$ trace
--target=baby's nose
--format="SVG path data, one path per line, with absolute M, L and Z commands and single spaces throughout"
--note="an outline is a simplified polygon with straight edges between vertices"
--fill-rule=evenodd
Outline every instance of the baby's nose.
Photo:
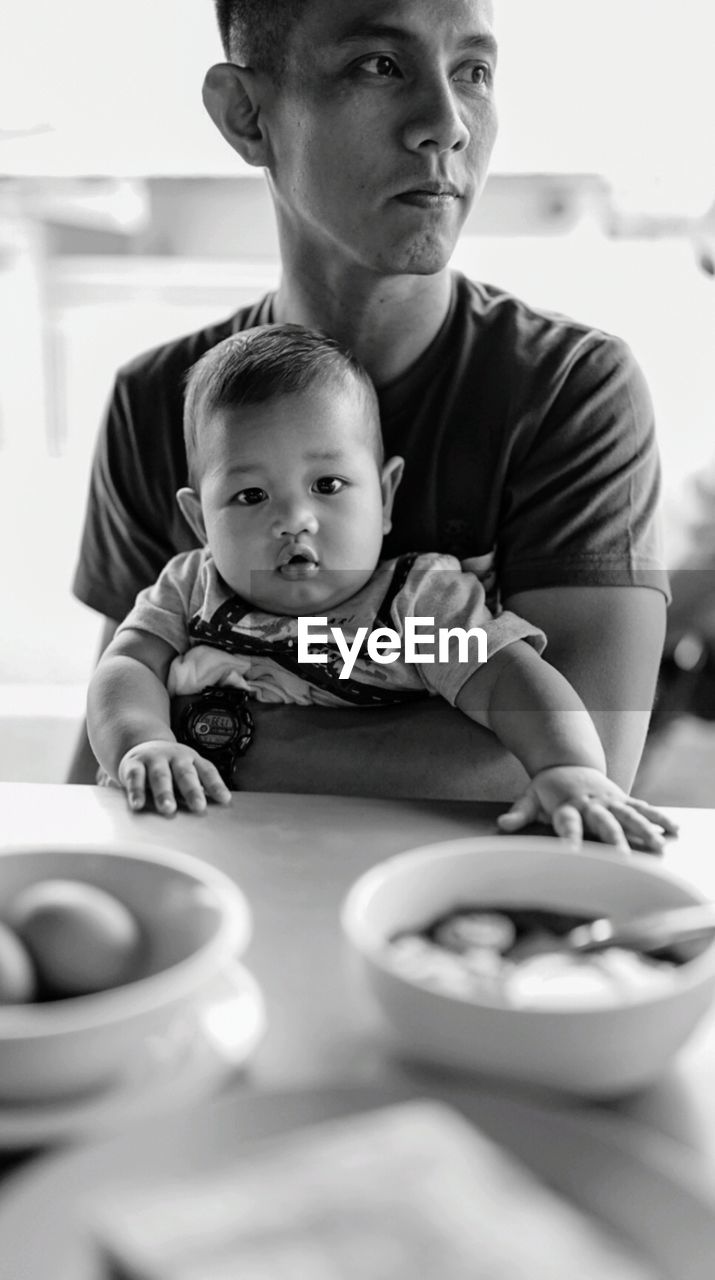
M 288 503 L 277 513 L 273 526 L 275 536 L 280 537 L 291 536 L 296 537 L 303 533 L 313 534 L 317 532 L 318 526 L 317 518 L 310 504 L 303 502 Z

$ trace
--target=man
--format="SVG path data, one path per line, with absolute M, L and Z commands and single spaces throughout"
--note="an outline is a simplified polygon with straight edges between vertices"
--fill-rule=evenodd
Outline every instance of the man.
M 406 468 L 384 553 L 439 549 L 495 572 L 502 603 L 545 630 L 548 658 L 576 687 L 597 721 L 612 778 L 629 789 L 642 748 L 663 638 L 665 600 L 651 528 L 658 476 L 650 403 L 639 372 L 623 344 L 596 331 L 535 312 L 504 293 L 452 276 L 447 265 L 467 213 L 483 186 L 497 127 L 494 97 L 496 51 L 491 0 L 218 0 L 216 9 L 228 61 L 209 70 L 203 91 L 207 110 L 227 141 L 247 163 L 266 170 L 276 212 L 283 271 L 279 291 L 228 321 L 140 358 L 120 373 L 98 449 L 75 593 L 107 616 L 104 640 L 170 555 L 195 543 L 173 500 L 187 480 L 181 430 L 181 390 L 186 370 L 209 347 L 233 331 L 260 323 L 295 322 L 324 330 L 355 351 L 377 385 L 387 453 L 405 456 Z M 447 707 L 430 706 L 368 713 L 297 708 L 264 709 L 238 774 L 242 788 L 508 799 L 523 782 L 523 774 L 492 737 Z M 72 776 L 89 778 L 80 763 Z

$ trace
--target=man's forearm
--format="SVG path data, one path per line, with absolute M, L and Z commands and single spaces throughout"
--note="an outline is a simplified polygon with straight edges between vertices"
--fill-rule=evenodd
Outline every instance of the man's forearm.
M 520 793 L 528 781 L 524 770 L 490 733 L 442 700 L 434 698 L 418 704 L 384 709 L 318 708 L 252 705 L 256 727 L 253 743 L 237 763 L 234 782 L 238 789 L 408 798 L 510 801 Z
M 86 720 L 80 726 L 76 743 L 69 767 L 66 781 L 71 784 L 91 785 L 96 783 L 99 765 L 90 745 L 88 736 Z M 104 617 L 97 655 L 98 662 L 113 637 L 117 626 L 117 621 Z
M 86 721 L 81 724 L 68 770 L 66 779 L 67 783 L 75 785 L 92 785 L 96 783 L 99 765 L 89 743 Z

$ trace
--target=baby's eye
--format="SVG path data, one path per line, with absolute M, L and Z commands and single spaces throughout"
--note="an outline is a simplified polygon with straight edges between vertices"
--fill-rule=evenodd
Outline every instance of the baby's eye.
M 325 495 L 333 495 L 339 493 L 345 486 L 345 481 L 337 477 L 331 476 L 325 476 L 317 479 L 314 483 L 313 488 L 317 493 Z
M 482 88 L 488 87 L 492 81 L 492 70 L 487 64 L 481 62 L 477 63 L 467 63 L 456 72 L 453 78 L 456 83 L 464 83 Z
M 250 487 L 238 492 L 235 497 L 235 501 L 241 505 L 256 505 L 266 501 L 268 496 L 265 490 L 259 487 Z
M 392 78 L 399 77 L 401 74 L 395 62 L 390 56 L 382 54 L 370 56 L 361 60 L 359 64 L 360 70 L 365 71 L 370 75 L 383 78 Z

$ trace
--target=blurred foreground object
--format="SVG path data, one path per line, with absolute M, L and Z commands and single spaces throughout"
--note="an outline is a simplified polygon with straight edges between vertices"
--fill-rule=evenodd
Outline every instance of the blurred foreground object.
M 595 1225 L 556 1196 L 449 1107 L 420 1100 L 330 1123 L 264 1144 L 238 1163 L 202 1177 L 113 1192 L 95 1211 L 95 1229 L 114 1270 L 126 1280 L 221 1280 L 231 1276 L 271 1280 L 281 1277 L 319 1277 L 324 1280 L 523 1280 L 527 1274 L 531 1280 L 645 1280 L 650 1273 L 628 1258 Z
M 685 479 L 676 492 L 667 496 L 664 502 L 666 546 L 671 581 L 672 601 L 668 613 L 667 631 L 656 699 L 649 735 L 649 749 L 672 722 L 685 715 L 715 722 L 715 454 L 709 454 L 699 468 Z M 690 237 L 698 266 L 707 276 L 715 277 L 715 205 L 714 201 L 707 213 L 691 225 Z M 715 396 L 712 427 L 715 433 Z

